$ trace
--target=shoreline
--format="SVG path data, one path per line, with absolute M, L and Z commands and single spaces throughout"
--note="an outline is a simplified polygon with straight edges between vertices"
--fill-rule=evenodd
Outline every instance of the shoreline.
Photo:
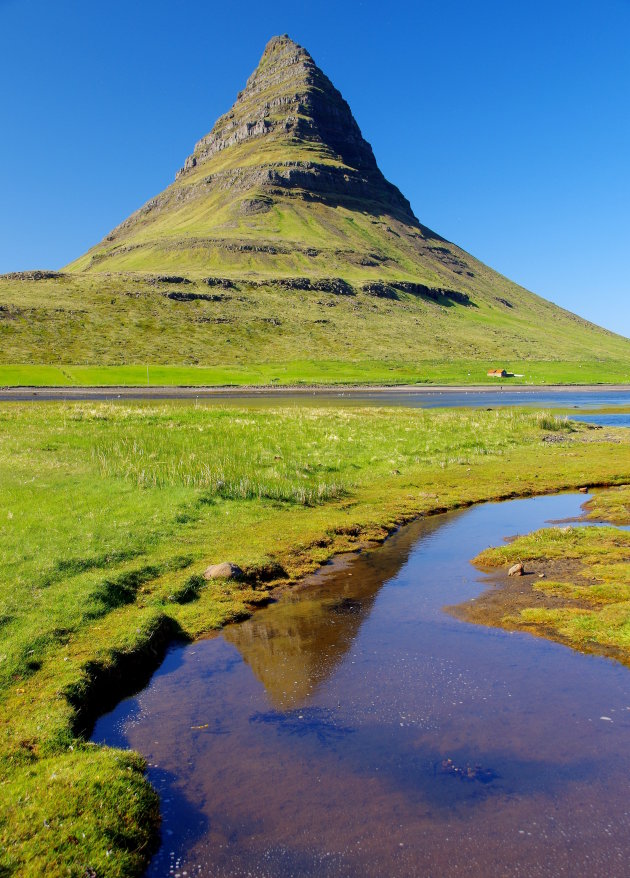
M 347 533 L 338 533 L 326 548 L 326 555 L 310 569 L 309 547 L 304 547 L 302 553 L 307 564 L 306 572 L 294 579 L 272 583 L 270 589 L 258 591 L 259 599 L 246 601 L 247 610 L 225 619 L 218 628 L 204 629 L 191 635 L 179 628 L 170 617 L 164 616 L 160 621 L 160 626 L 151 634 L 150 643 L 141 642 L 135 651 L 119 655 L 117 663 L 93 667 L 93 676 L 90 687 L 82 692 L 82 700 L 71 703 L 75 711 L 73 727 L 74 734 L 89 741 L 95 721 L 122 700 L 141 690 L 159 668 L 168 649 L 178 643 L 192 643 L 218 634 L 230 626 L 239 624 L 265 609 L 286 594 L 310 587 L 312 579 L 347 557 L 378 550 L 399 530 L 424 519 L 445 515 L 492 503 L 500 503 L 566 494 L 573 495 L 583 487 L 576 482 L 534 490 L 510 491 L 478 498 L 457 500 L 445 505 L 436 504 L 421 511 L 401 512 L 392 522 L 384 523 L 374 522 L 358 529 L 351 537 L 355 544 L 349 543 Z M 603 490 L 629 487 L 629 482 L 610 480 L 589 483 L 588 489 Z
M 541 529 L 518 536 L 512 541 L 483 550 L 471 563 L 484 575 L 482 593 L 444 609 L 463 622 L 525 633 L 561 644 L 581 653 L 602 656 L 630 667 L 630 649 L 624 635 L 628 616 L 628 571 L 630 564 L 630 486 L 618 485 L 591 496 L 582 504 L 583 514 L 564 527 L 554 527 L 552 522 Z M 517 563 L 524 565 L 521 575 L 510 576 L 509 571 Z
M 595 396 L 610 393 L 630 393 L 630 384 L 547 384 L 543 385 L 523 384 L 508 385 L 500 384 L 440 385 L 357 385 L 248 385 L 237 386 L 233 385 L 212 386 L 200 385 L 160 385 L 150 386 L 134 385 L 36 386 L 18 385 L 0 387 L 0 402 L 59 401 L 74 400 L 79 401 L 121 399 L 147 400 L 208 399 L 276 399 L 316 396 L 337 398 L 344 397 L 361 399 L 365 396 L 377 396 L 394 395 L 402 398 L 416 395 L 429 397 L 441 395 L 499 393 L 533 394 L 574 393 L 589 393 Z
M 188 636 L 165 616 L 148 643 L 140 644 L 138 649 L 119 657 L 119 661 L 108 666 L 95 667 L 90 686 L 83 694 L 82 702 L 75 705 L 74 735 L 106 751 L 112 748 L 102 744 L 95 745 L 90 741 L 96 720 L 123 700 L 144 689 L 161 666 L 170 648 L 179 644 L 191 644 L 218 634 L 227 628 L 242 623 L 292 591 L 308 589 L 322 572 L 330 569 L 330 565 L 343 564 L 345 558 L 367 551 L 379 551 L 398 530 L 426 518 L 449 514 L 490 503 L 498 503 L 575 493 L 581 486 L 574 483 L 557 487 L 547 487 L 537 491 L 530 490 L 507 492 L 494 496 L 453 502 L 446 506 L 435 505 L 420 512 L 403 513 L 379 535 L 361 529 L 357 535 L 359 543 L 356 547 L 348 546 L 342 533 L 328 548 L 329 554 L 311 571 L 292 581 L 275 585 L 258 604 L 249 604 L 247 613 L 224 621 L 218 629 Z M 537 631 L 530 628 L 511 628 L 475 615 L 469 609 L 484 606 L 484 598 L 495 596 L 506 588 L 509 582 L 503 573 L 494 572 L 493 581 L 488 576 L 487 587 L 475 600 L 443 608 L 444 612 L 468 624 L 478 624 L 510 630 L 519 630 L 552 641 L 561 643 L 571 649 L 624 662 L 623 655 L 616 649 L 581 648 L 556 636 L 548 629 Z M 159 823 L 147 828 L 146 849 L 149 855 L 145 865 L 159 848 L 161 819 Z M 588 485 L 589 489 L 604 490 L 616 487 L 626 487 L 630 483 L 607 481 Z M 145 783 L 159 800 L 158 793 L 143 773 Z M 128 750 L 129 755 L 139 755 L 133 750 Z M 476 565 L 480 572 L 491 573 Z M 626 653 L 626 665 L 630 664 Z

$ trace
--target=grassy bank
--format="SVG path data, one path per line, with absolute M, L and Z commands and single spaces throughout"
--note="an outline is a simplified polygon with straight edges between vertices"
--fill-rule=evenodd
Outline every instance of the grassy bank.
M 499 626 L 512 630 L 522 630 L 558 641 L 580 650 L 605 655 L 630 665 L 630 532 L 614 527 L 571 526 L 561 528 L 546 528 L 518 538 L 508 545 L 483 551 L 474 561 L 483 569 L 501 571 L 496 582 L 498 588 L 491 589 L 473 603 L 456 608 L 457 614 L 470 621 Z M 587 518 L 626 525 L 630 524 L 630 488 L 622 487 L 597 493 L 586 505 Z M 519 561 L 524 563 L 526 574 L 522 577 L 507 577 L 507 568 Z
M 421 360 L 414 362 L 359 360 L 352 362 L 337 360 L 282 361 L 260 364 L 207 366 L 155 364 L 117 365 L 42 365 L 0 364 L 0 387 L 18 386 L 268 386 L 333 385 L 487 385 L 491 387 L 518 385 L 591 384 L 630 384 L 630 363 L 626 360 L 575 361 L 571 360 L 529 361 L 491 357 L 482 360 L 446 361 Z M 514 373 L 515 377 L 498 380 L 487 376 L 487 370 L 498 365 Z
M 630 487 L 624 486 L 598 493 L 584 505 L 589 519 L 597 521 L 605 521 L 613 524 L 630 525 Z
M 95 712 L 105 709 L 149 673 L 172 637 L 194 637 L 249 613 L 275 583 L 295 581 L 334 553 L 384 538 L 393 526 L 413 516 L 498 497 L 541 492 L 584 484 L 630 481 L 629 438 L 625 431 L 594 430 L 543 414 L 503 411 L 464 412 L 374 409 L 240 409 L 174 404 L 53 404 L 0 406 L 0 785 L 0 875 L 119 876 L 140 873 L 156 835 L 156 799 L 142 775 L 142 760 L 132 755 L 89 745 L 84 735 Z M 207 583 L 201 575 L 207 564 L 224 560 L 236 562 L 247 572 L 244 584 Z

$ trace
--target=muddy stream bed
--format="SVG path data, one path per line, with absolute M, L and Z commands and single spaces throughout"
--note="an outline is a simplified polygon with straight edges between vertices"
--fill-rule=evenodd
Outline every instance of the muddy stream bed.
M 469 561 L 481 550 L 508 537 L 579 515 L 584 495 L 557 495 L 481 506 L 418 521 L 401 529 L 379 548 L 336 560 L 276 603 L 207 640 L 172 647 L 147 688 L 96 722 L 92 740 L 141 752 L 149 762 L 148 777 L 160 793 L 163 813 L 162 844 L 149 867 L 148 876 L 274 876 L 409 878 L 413 876 L 579 876 L 618 878 L 628 875 L 630 858 L 630 671 L 610 660 L 581 654 L 545 640 L 461 622 L 442 608 L 476 597 L 484 588 L 484 577 Z

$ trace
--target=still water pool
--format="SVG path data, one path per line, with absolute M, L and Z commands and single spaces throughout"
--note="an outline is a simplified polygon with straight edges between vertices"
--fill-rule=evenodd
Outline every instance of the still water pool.
M 273 605 L 210 639 L 172 648 L 147 688 L 98 721 L 92 740 L 137 750 L 149 759 L 148 777 L 161 794 L 163 819 L 162 845 L 149 867 L 148 876 L 329 876 L 335 878 L 414 876 L 580 876 L 618 878 L 628 875 L 630 856 L 630 671 L 610 660 L 584 655 L 534 637 L 467 624 L 446 613 L 443 607 L 473 598 L 484 588 L 483 576 L 468 562 L 478 551 L 507 537 L 579 514 L 584 495 L 563 495 L 492 504 L 422 520 L 401 529 L 381 547 L 335 561 Z

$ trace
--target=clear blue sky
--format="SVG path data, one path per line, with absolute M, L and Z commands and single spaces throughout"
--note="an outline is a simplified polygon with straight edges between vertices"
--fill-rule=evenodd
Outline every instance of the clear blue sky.
M 268 0 L 214 3 L 207 0 L 110 0 L 106 3 L 60 0 L 0 0 L 0 105 L 3 125 L 0 140 L 0 271 L 62 266 L 101 238 L 122 219 L 169 183 L 196 141 L 233 102 L 271 35 L 287 32 L 307 49 L 346 97 L 386 176 L 403 190 L 421 221 L 526 287 L 611 329 L 630 336 L 630 0 L 527 0 L 451 0 L 404 2 L 320 0 L 304 3 Z

